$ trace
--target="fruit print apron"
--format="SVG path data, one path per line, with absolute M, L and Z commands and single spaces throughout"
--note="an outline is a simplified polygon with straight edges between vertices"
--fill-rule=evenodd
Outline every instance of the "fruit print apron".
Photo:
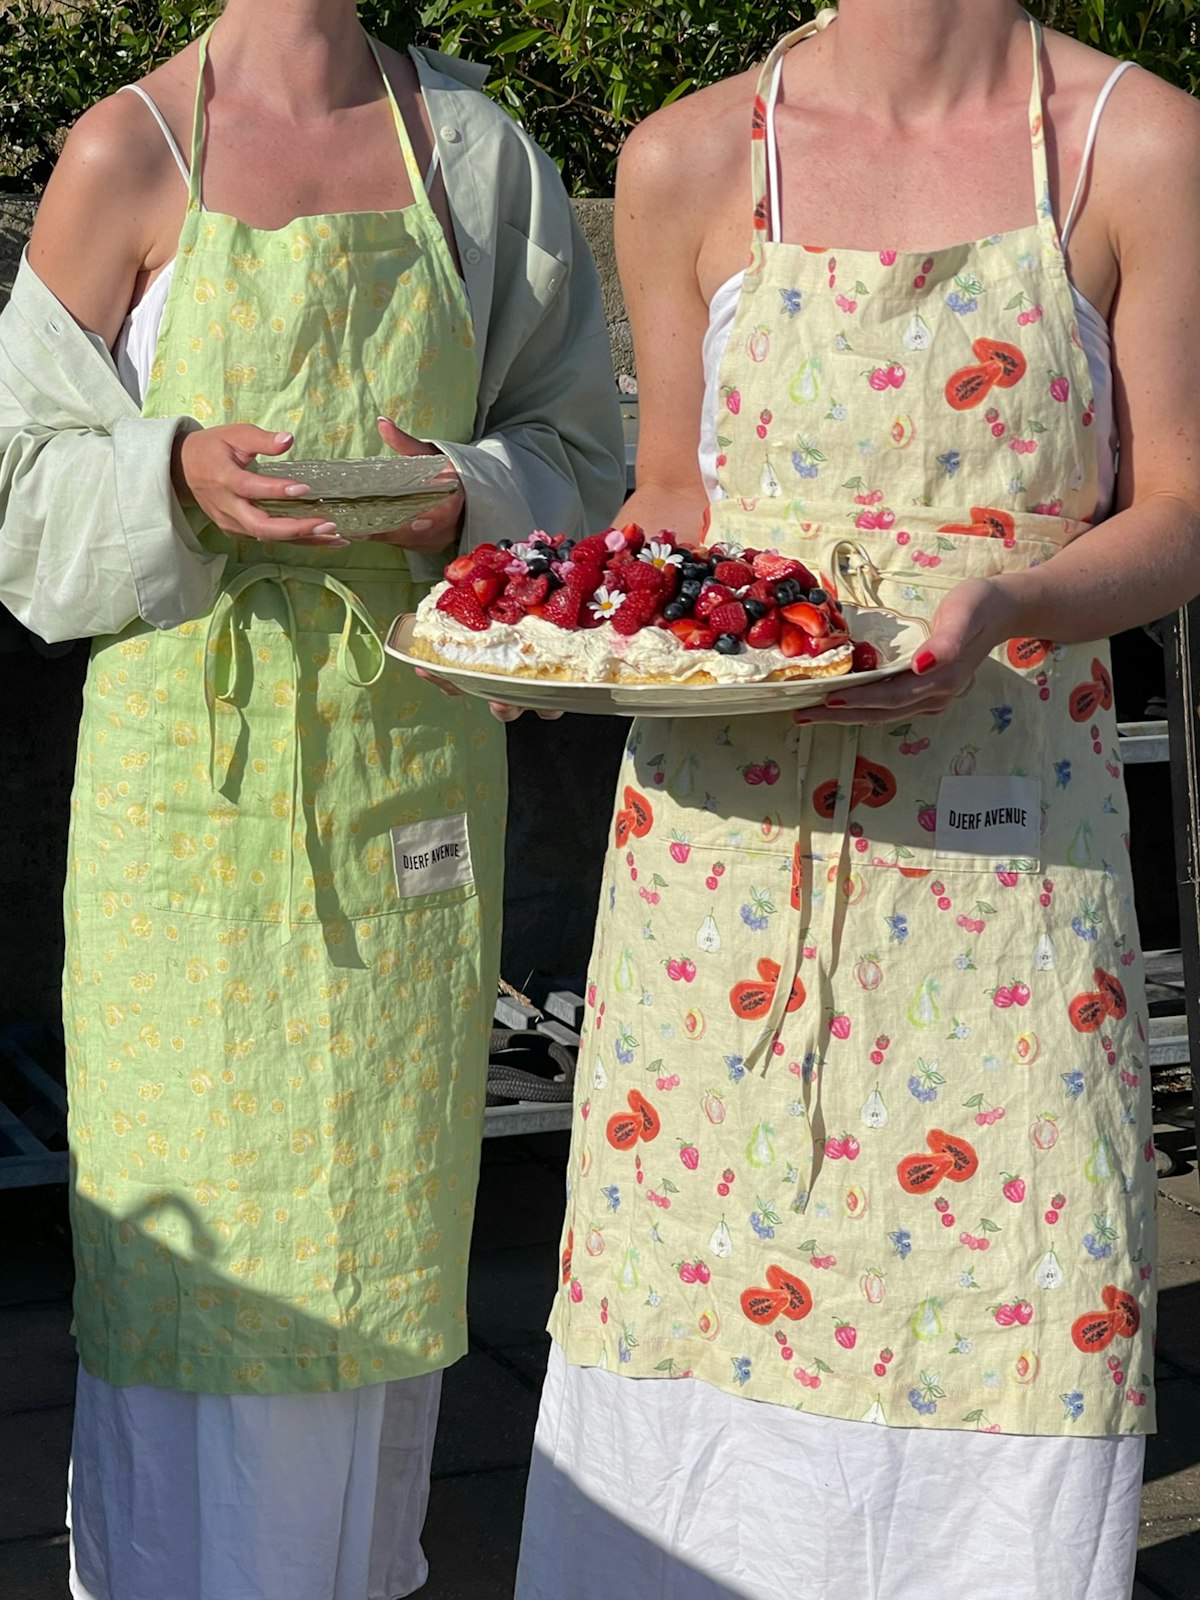
M 366 541 L 338 551 L 225 537 L 209 526 L 203 540 L 227 556 L 224 587 L 210 615 L 162 633 L 140 624 L 95 645 L 85 693 L 68 874 L 65 1003 L 70 1060 L 78 1340 L 85 1367 L 110 1383 L 256 1395 L 351 1388 L 440 1369 L 465 1351 L 465 1283 L 498 952 L 504 772 L 502 734 L 479 704 L 447 700 L 383 656 L 379 631 L 421 598 L 398 549 Z M 478 377 L 470 311 L 389 85 L 387 90 L 415 201 L 401 212 L 304 217 L 274 232 L 201 207 L 204 122 L 202 46 L 187 214 L 144 412 L 292 430 L 297 458 L 380 453 L 374 418 L 385 413 L 426 437 L 469 438 Z
M 593 962 L 559 1293 L 550 1328 L 569 1361 L 639 1377 L 693 1375 L 736 1394 L 837 1417 L 905 1426 L 1100 1435 L 1152 1428 L 1154 1190 L 1145 1009 L 1107 646 L 1018 639 L 997 650 L 946 713 L 891 727 L 795 726 L 789 716 L 634 724 L 619 788 Z M 710 541 L 794 555 L 850 597 L 928 619 L 954 584 L 1042 562 L 1085 529 L 1097 505 L 1091 386 L 1050 199 L 1042 131 L 1040 35 L 1034 23 L 1030 121 L 1035 221 L 1021 230 L 934 253 L 842 251 L 772 241 L 764 93 L 779 55 L 812 34 L 812 24 L 787 37 L 763 69 L 753 126 L 754 244 L 720 381 L 725 404 Z

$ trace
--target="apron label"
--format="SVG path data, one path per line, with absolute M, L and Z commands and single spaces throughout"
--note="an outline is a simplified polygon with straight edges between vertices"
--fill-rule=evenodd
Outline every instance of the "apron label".
M 452 816 L 395 827 L 391 831 L 391 835 L 398 893 L 401 900 L 467 886 L 474 882 L 466 813 Z
M 949 776 L 941 780 L 937 806 L 936 849 L 938 855 L 981 857 L 1008 857 L 1037 858 L 1040 845 L 1040 781 L 1021 777 Z

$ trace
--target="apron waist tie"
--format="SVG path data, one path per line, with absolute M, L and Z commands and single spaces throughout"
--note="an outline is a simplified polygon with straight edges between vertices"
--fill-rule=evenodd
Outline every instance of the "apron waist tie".
M 210 733 L 209 778 L 214 792 L 222 790 L 217 775 L 217 702 L 237 705 L 239 670 L 236 611 L 238 602 L 256 583 L 274 583 L 284 599 L 292 678 L 291 779 L 282 935 L 285 945 L 292 938 L 294 925 L 293 905 L 297 827 L 304 817 L 300 778 L 300 736 L 298 718 L 299 672 L 297 649 L 298 628 L 289 583 L 296 582 L 329 591 L 342 600 L 344 613 L 336 664 L 348 683 L 357 688 L 368 688 L 381 678 L 386 661 L 383 645 L 368 609 L 353 591 L 327 572 L 261 562 L 240 572 L 221 590 L 210 617 L 204 648 L 204 685 Z M 352 643 L 356 634 L 366 640 L 373 669 L 367 677 L 360 674 L 353 659 Z M 228 642 L 227 662 L 222 661 L 219 645 L 223 634 Z M 308 862 L 306 843 L 300 845 Z

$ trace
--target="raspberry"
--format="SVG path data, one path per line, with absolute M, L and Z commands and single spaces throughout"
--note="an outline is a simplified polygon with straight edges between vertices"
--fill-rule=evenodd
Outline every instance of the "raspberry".
M 645 561 L 637 561 L 624 568 L 622 572 L 623 586 L 628 592 L 647 591 L 657 595 L 663 586 L 662 571 Z
M 471 575 L 477 576 L 483 573 L 500 574 L 505 573 L 512 558 L 510 552 L 486 547 L 481 547 L 470 554 L 473 564 Z
M 744 607 L 739 601 L 734 600 L 716 607 L 708 613 L 707 622 L 720 634 L 729 634 L 740 638 L 747 632 L 749 621 Z
M 879 664 L 879 658 L 878 653 L 874 646 L 864 641 L 856 642 L 853 648 L 852 667 L 853 672 L 865 672 L 877 670 Z
M 706 622 L 716 608 L 734 600 L 733 592 L 723 585 L 716 583 L 709 583 L 703 588 L 694 605 L 693 613 L 697 620 Z
M 516 600 L 527 612 L 544 603 L 550 591 L 549 579 L 544 573 L 534 577 L 518 575 L 510 579 L 505 590 L 506 597 Z
M 576 551 L 572 556 L 565 572 L 565 583 L 571 588 L 585 595 L 591 596 L 600 585 L 603 577 L 603 567 L 600 562 L 587 559 L 580 559 Z
M 717 582 L 736 590 L 753 583 L 755 575 L 751 567 L 743 561 L 737 560 L 718 561 L 714 571 L 714 576 Z
M 487 617 L 470 587 L 458 587 L 452 586 L 443 592 L 436 603 L 437 608 L 474 631 L 485 631 L 490 625 Z
M 507 597 L 502 596 L 491 604 L 488 610 L 488 615 L 493 620 L 508 625 L 516 625 L 523 619 L 525 612 L 519 603 Z
M 751 624 L 747 635 L 747 643 L 754 648 L 768 648 L 778 643 L 782 629 L 782 622 L 778 611 L 773 611 Z
M 575 562 L 596 562 L 602 567 L 609 553 L 604 535 L 597 534 L 587 537 L 576 544 L 571 555 L 571 560 Z

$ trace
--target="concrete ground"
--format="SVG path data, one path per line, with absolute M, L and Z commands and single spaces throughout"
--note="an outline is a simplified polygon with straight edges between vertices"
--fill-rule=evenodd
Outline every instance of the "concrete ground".
M 428 1600 L 510 1600 L 524 1491 L 546 1344 L 543 1326 L 554 1284 L 566 1136 L 546 1135 L 528 1139 L 487 1141 L 485 1153 L 471 1288 L 471 1353 L 447 1374 L 426 1542 L 431 1567 Z M 63 1499 L 71 1420 L 74 1355 L 69 1333 L 70 1258 L 62 1195 L 56 1191 L 0 1194 L 0 1600 L 67 1600 Z M 1161 1183 L 1160 1434 L 1151 1442 L 1143 1511 L 1142 1549 L 1134 1600 L 1200 1600 L 1200 1192 L 1193 1150 L 1178 1136 L 1179 1175 Z

